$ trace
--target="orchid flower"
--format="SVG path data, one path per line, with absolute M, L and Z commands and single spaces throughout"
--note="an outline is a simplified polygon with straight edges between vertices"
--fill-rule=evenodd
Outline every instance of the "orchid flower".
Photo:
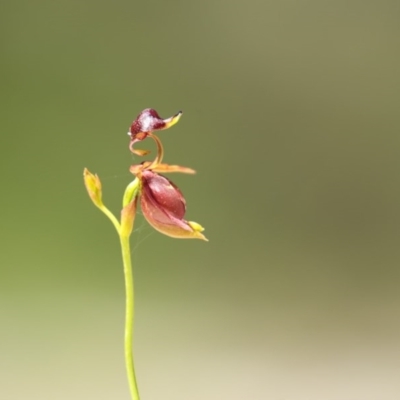
M 157 148 L 157 153 L 153 161 L 145 161 L 140 164 L 132 165 L 129 170 L 135 177 L 133 181 L 127 185 L 123 198 L 123 206 L 119 221 L 114 215 L 104 204 L 102 198 L 102 185 L 99 177 L 84 168 L 84 182 L 89 196 L 94 204 L 110 219 L 118 233 L 120 239 L 124 269 L 126 294 L 125 343 L 125 361 L 131 396 L 131 400 L 140 400 L 133 360 L 133 343 L 134 291 L 130 245 L 129 241 L 133 228 L 138 200 L 144 216 L 151 226 L 163 234 L 175 238 L 193 238 L 207 240 L 203 233 L 204 228 L 198 223 L 185 220 L 186 206 L 185 198 L 179 188 L 162 174 L 176 172 L 191 174 L 196 172 L 190 168 L 163 163 L 164 150 L 161 141 L 154 132 L 166 129 L 177 123 L 182 115 L 182 111 L 169 118 L 163 120 L 154 109 L 144 109 L 131 124 L 128 134 L 130 137 L 129 150 L 136 155 L 143 156 L 149 154 L 149 151 L 137 149 L 133 146 L 149 138 L 155 141 Z

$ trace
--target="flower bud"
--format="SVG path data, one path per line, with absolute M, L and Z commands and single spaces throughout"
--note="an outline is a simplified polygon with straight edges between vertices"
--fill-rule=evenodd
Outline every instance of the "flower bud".
M 142 188 L 141 189 L 141 206 L 143 214 L 149 223 L 158 231 L 168 236 L 176 238 L 196 238 L 206 240 L 205 236 L 201 233 L 204 229 L 198 224 L 184 220 L 186 205 L 183 195 L 179 189 L 168 179 L 150 170 L 144 170 L 141 175 Z
M 84 182 L 89 196 L 93 202 L 96 206 L 101 208 L 103 206 L 102 199 L 102 189 L 100 180 L 96 173 L 95 175 L 91 174 L 85 167 L 84 172 Z

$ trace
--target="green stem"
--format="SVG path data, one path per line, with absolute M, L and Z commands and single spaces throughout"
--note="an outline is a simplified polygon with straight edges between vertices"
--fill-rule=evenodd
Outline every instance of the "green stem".
M 102 204 L 100 205 L 102 206 L 97 205 L 97 206 L 110 220 L 113 224 L 119 235 L 120 229 L 120 225 L 118 221 L 114 215 L 109 211 L 107 207 Z
M 126 295 L 125 338 L 125 359 L 127 374 L 130 390 L 132 400 L 140 400 L 135 374 L 133 356 L 133 333 L 134 311 L 134 286 L 132 269 L 129 236 L 120 236 L 120 240 L 123 260 L 125 281 Z

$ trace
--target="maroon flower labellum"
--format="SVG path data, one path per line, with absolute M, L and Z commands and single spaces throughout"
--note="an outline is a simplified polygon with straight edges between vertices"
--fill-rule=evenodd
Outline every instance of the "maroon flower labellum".
M 142 111 L 133 122 L 130 127 L 128 134 L 131 139 L 129 146 L 132 152 L 141 156 L 149 153 L 144 150 L 137 150 L 132 148 L 134 144 L 147 138 L 151 133 L 155 131 L 167 129 L 172 126 L 178 122 L 183 112 L 180 111 L 172 117 L 166 119 L 162 119 L 159 115 L 155 109 L 147 108 Z
M 142 111 L 133 122 L 130 128 L 130 134 L 133 139 L 137 134 L 142 133 L 146 133 L 165 128 L 165 122 L 159 115 L 156 110 L 148 108 Z

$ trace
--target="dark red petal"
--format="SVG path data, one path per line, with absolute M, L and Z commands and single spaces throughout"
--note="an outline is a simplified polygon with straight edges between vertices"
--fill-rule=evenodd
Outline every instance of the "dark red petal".
M 178 219 L 183 219 L 186 211 L 186 203 L 182 193 L 176 185 L 164 176 L 157 174 L 150 170 L 144 170 L 142 173 L 142 193 L 153 206 L 164 213 L 168 213 L 168 215 Z
M 176 238 L 194 238 L 207 240 L 202 233 L 204 229 L 198 224 L 193 222 L 189 222 L 183 219 L 186 207 L 184 198 L 181 192 L 173 183 L 163 176 L 156 173 L 150 170 L 144 170 L 137 175 L 141 180 L 141 190 L 140 199 L 142 212 L 147 221 L 158 231 L 168 236 Z

